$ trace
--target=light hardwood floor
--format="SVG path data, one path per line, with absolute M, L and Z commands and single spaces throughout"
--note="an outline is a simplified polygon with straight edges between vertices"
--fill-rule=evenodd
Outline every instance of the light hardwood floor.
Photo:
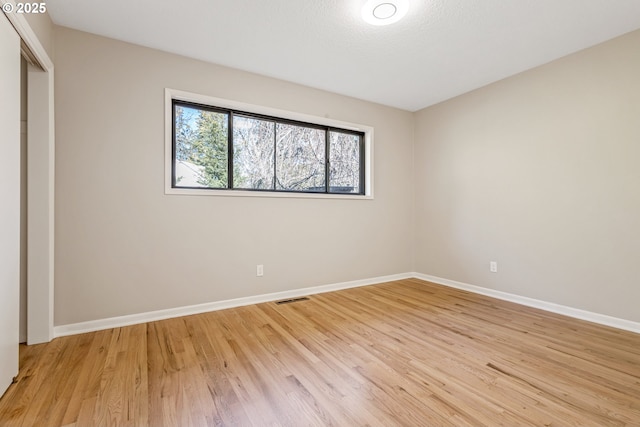
M 0 426 L 259 426 L 395 426 L 525 426 L 640 426 L 640 335 L 601 326 L 411 279 L 313 296 L 309 300 L 283 305 L 268 303 L 55 339 L 49 344 L 21 347 L 21 370 L 17 381 L 0 400 Z

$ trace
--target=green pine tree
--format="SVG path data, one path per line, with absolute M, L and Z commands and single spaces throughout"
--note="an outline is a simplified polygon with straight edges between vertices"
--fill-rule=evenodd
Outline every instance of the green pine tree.
M 200 110 L 196 122 L 195 134 L 191 144 L 189 156 L 187 160 L 195 164 L 203 167 L 203 174 L 199 180 L 200 184 L 210 188 L 226 188 L 228 184 L 228 130 L 227 115 L 208 111 Z

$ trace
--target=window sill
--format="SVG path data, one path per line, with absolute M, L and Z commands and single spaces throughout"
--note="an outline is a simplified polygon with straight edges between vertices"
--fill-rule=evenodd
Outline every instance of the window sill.
M 203 196 L 241 197 L 284 198 L 313 199 L 367 200 L 374 200 L 373 195 L 343 194 L 311 193 L 284 192 L 264 191 L 240 190 L 227 190 L 205 189 L 166 188 L 164 194 L 169 195 Z

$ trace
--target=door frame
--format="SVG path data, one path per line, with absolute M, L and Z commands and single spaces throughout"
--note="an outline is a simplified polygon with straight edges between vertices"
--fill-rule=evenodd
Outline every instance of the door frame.
M 19 370 L 18 344 L 19 340 L 19 312 L 18 299 L 20 283 L 20 257 L 21 189 L 20 178 L 21 168 L 20 164 L 21 152 L 20 119 L 20 50 L 19 37 L 8 20 L 1 16 L 0 21 L 0 84 L 0 91 L 2 96 L 0 108 L 0 122 L 2 137 L 0 144 L 1 155 L 0 160 L 0 198 L 2 205 L 0 209 L 0 367 L 0 397 L 15 379 Z
M 54 337 L 54 238 L 55 218 L 54 214 L 55 190 L 55 138 L 54 115 L 54 64 L 24 15 L 15 13 L 5 14 L 30 53 L 30 59 L 38 65 L 29 64 L 27 75 L 28 94 L 27 139 L 28 154 L 27 159 L 27 197 L 28 203 L 27 216 L 27 344 L 33 344 L 51 341 Z M 13 0 L 1 2 L 16 4 Z

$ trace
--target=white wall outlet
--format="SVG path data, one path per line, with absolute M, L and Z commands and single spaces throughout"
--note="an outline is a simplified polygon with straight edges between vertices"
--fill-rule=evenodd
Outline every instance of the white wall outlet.
M 491 261 L 490 264 L 490 272 L 497 273 L 498 269 L 497 264 L 497 262 L 493 261 Z
M 262 265 L 257 265 L 256 270 L 256 276 L 260 277 L 264 275 L 264 266 Z

